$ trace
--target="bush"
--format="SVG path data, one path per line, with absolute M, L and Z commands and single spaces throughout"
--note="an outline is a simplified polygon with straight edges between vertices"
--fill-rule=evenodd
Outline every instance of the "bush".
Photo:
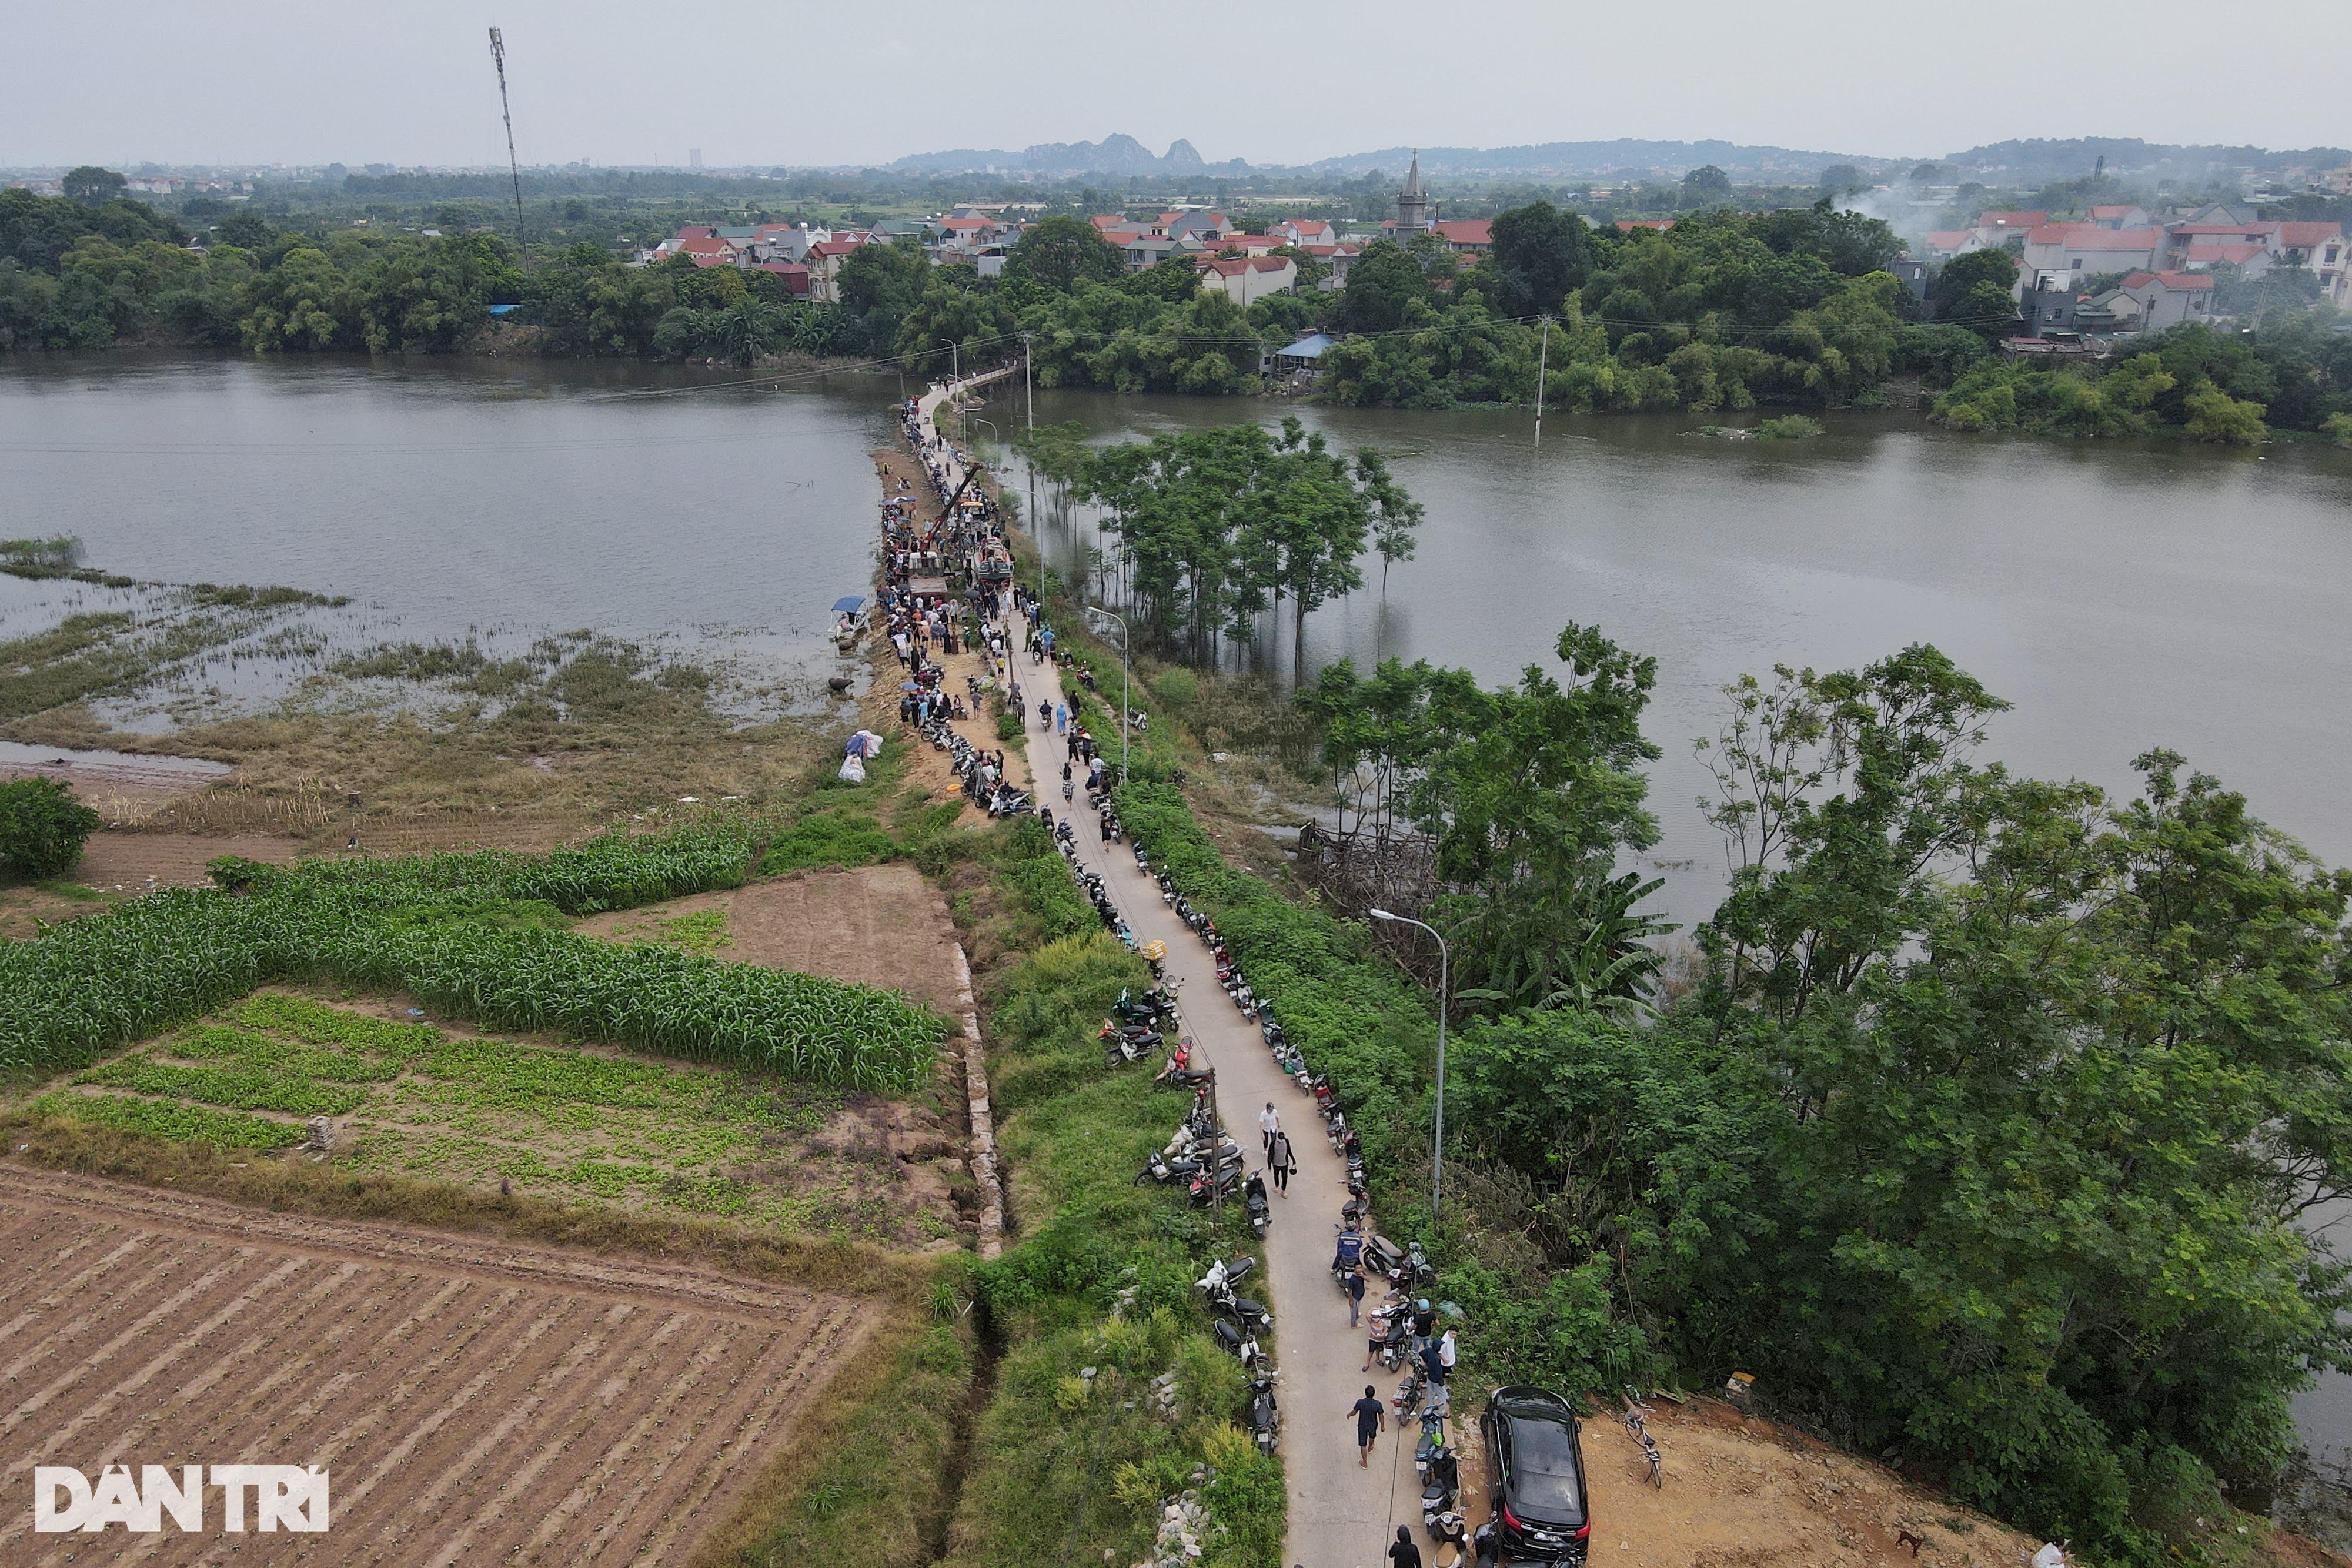
M 1025 725 L 1023 716 L 1016 712 L 1008 711 L 998 716 L 995 726 L 996 737 L 999 742 L 1008 744 L 1024 740 L 1025 734 Z
M 2339 413 L 2329 415 L 2321 427 L 2322 431 L 2336 445 L 2352 447 L 2352 413 Z
M 100 814 L 79 802 L 60 781 L 47 778 L 27 778 L 0 783 L 0 866 L 21 877 L 37 878 L 59 875 L 79 861 L 87 837 L 102 824 Z
M 1763 440 L 1799 440 L 1814 438 L 1824 434 L 1824 427 L 1817 421 L 1803 414 L 1791 414 L 1766 421 L 1755 427 L 1755 437 Z

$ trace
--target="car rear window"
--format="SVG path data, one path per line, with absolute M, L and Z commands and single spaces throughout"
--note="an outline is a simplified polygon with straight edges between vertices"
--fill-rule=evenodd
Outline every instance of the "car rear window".
M 1583 1501 L 1570 1427 L 1548 1420 L 1516 1419 L 1511 1423 L 1515 1490 L 1528 1514 L 1547 1520 L 1578 1523 L 1583 1518 Z

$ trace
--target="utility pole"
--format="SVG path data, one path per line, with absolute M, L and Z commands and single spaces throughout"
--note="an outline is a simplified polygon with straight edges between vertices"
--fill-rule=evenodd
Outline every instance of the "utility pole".
M 1539 351 L 1538 397 L 1536 407 L 1534 434 L 1535 446 L 1539 449 L 1543 412 L 1545 400 L 1546 373 L 1548 367 L 1548 345 L 1550 319 L 1548 315 L 1542 318 L 1543 333 Z
M 1026 426 L 1029 434 L 1034 439 L 1034 385 L 1031 373 L 1034 333 L 1024 332 L 1021 335 L 1024 347 L 1024 399 L 1026 413 Z
M 1126 782 L 1129 776 L 1129 743 L 1131 726 L 1129 698 L 1128 643 L 1129 632 L 1124 618 L 1100 605 L 1088 605 L 1088 611 L 1104 615 L 1118 623 L 1122 636 L 1122 701 L 1121 709 L 1122 746 L 1121 783 Z
M 1429 934 L 1439 945 L 1441 952 L 1435 1094 L 1435 1120 L 1432 1166 L 1432 1217 L 1433 1225 L 1439 1219 L 1442 1190 L 1442 1166 L 1444 1134 L 1444 1109 L 1445 1079 L 1446 1020 L 1450 993 L 1450 948 L 1444 936 L 1426 923 L 1375 907 L 1367 912 L 1374 919 L 1415 926 Z
M 509 152 L 510 169 L 517 216 L 517 239 L 525 265 L 529 260 L 527 240 L 524 234 L 522 201 L 520 187 L 519 167 L 512 133 L 510 107 L 504 70 L 504 52 L 501 30 L 493 26 L 488 30 L 500 91 L 502 113 Z

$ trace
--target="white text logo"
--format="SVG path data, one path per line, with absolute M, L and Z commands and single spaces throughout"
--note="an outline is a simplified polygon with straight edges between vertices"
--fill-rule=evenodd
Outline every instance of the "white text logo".
M 115 1523 L 133 1531 L 159 1531 L 166 1516 L 184 1532 L 206 1529 L 207 1466 L 143 1466 L 136 1480 L 126 1465 L 109 1465 L 95 1482 L 75 1467 L 35 1466 L 34 1513 L 36 1532 L 100 1531 Z M 209 1485 L 222 1493 L 222 1528 L 231 1531 L 325 1532 L 330 1525 L 329 1473 L 314 1467 L 232 1464 L 208 1467 Z

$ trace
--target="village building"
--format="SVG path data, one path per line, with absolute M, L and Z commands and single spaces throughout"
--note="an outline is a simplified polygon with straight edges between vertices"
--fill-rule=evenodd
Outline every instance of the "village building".
M 1196 261 L 1204 291 L 1223 293 L 1244 308 L 1262 298 L 1294 288 L 1298 278 L 1296 262 L 1288 256 L 1234 257 L 1202 256 Z

